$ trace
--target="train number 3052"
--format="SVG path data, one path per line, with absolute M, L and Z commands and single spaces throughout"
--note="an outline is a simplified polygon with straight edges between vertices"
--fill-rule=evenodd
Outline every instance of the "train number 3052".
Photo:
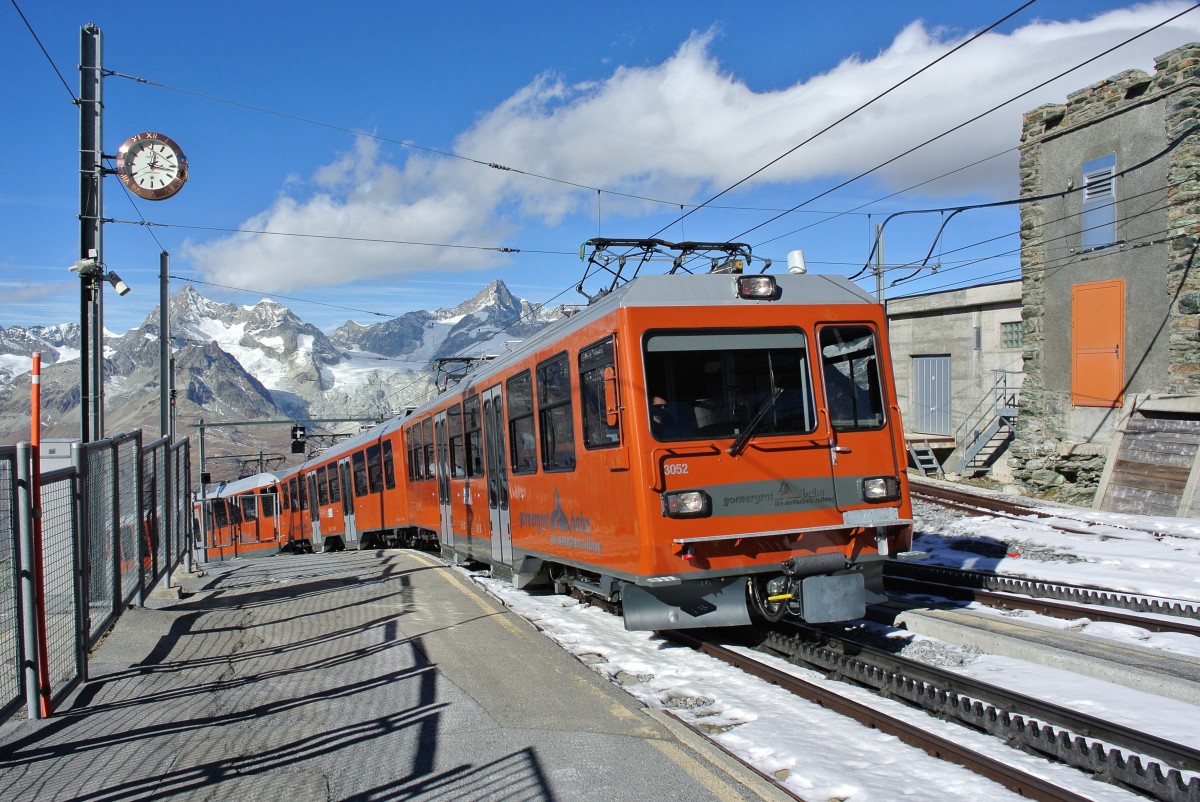
M 664 474 L 668 476 L 673 475 L 686 475 L 689 471 L 689 466 L 685 463 L 670 463 L 665 465 L 664 466 Z

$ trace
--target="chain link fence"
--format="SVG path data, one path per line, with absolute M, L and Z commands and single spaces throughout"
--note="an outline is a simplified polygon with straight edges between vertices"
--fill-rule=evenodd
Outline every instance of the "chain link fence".
M 86 655 L 126 608 L 142 605 L 157 583 L 169 587 L 171 572 L 190 556 L 192 520 L 190 504 L 190 441 L 159 440 L 143 447 L 141 431 L 71 448 L 71 466 L 34 476 L 31 448 L 26 443 L 0 448 L 0 716 L 8 718 L 22 711 L 31 719 L 47 715 L 87 674 Z

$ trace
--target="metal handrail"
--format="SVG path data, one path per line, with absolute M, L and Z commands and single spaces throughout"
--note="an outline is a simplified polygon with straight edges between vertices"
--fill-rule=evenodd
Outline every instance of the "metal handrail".
M 984 421 L 997 417 L 999 408 L 1015 408 L 1018 403 L 1021 387 L 1008 388 L 1008 374 L 1019 375 L 1020 371 L 995 370 L 991 372 L 999 375 L 988 392 L 966 416 L 963 423 L 955 430 L 954 438 L 956 445 L 961 445 L 966 432 L 970 430 L 972 443 L 985 430 Z

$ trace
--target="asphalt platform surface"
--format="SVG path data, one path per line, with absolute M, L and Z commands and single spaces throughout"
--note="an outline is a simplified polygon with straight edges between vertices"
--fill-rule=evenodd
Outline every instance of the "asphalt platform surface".
M 428 554 L 391 550 L 269 557 L 204 564 L 193 574 L 177 573 L 178 599 L 159 593 L 145 608 L 128 610 L 91 656 L 88 681 L 49 719 L 0 724 L 0 800 L 8 802 L 169 800 L 319 802 L 327 800 L 469 800 L 618 802 L 787 799 L 778 787 L 747 770 L 663 712 L 648 709 L 562 650 L 472 582 L 467 575 Z

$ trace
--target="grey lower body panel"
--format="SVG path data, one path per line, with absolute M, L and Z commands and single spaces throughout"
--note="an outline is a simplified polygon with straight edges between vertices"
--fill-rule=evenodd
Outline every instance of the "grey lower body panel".
M 649 588 L 627 583 L 622 587 L 622 604 L 626 629 L 634 631 L 707 627 L 741 626 L 750 624 L 750 612 L 747 600 L 747 576 L 692 581 L 672 586 Z

